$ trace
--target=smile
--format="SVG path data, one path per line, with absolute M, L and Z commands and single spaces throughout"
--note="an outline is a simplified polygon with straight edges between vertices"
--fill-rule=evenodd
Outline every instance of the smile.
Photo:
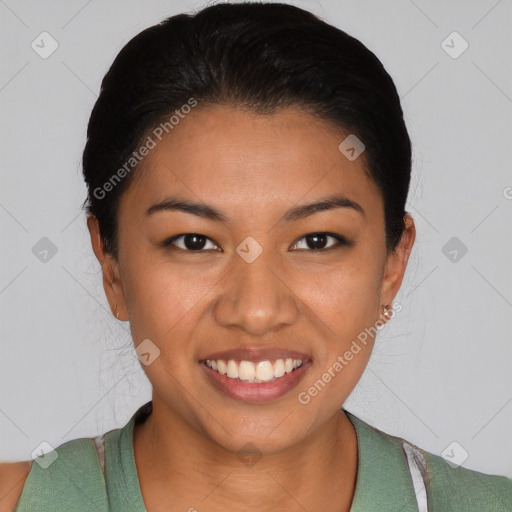
M 287 359 L 265 360 L 255 362 L 243 360 L 239 362 L 233 359 L 226 361 L 222 359 L 214 360 L 206 359 L 205 364 L 214 371 L 231 379 L 242 381 L 249 383 L 264 383 L 271 382 L 278 379 L 302 366 L 303 361 L 299 359 L 285 358 Z
M 305 353 L 273 347 L 260 348 L 241 348 L 206 354 L 198 361 L 206 380 L 216 392 L 220 392 L 225 397 L 248 403 L 259 404 L 271 402 L 289 394 L 298 384 L 312 365 L 312 358 Z

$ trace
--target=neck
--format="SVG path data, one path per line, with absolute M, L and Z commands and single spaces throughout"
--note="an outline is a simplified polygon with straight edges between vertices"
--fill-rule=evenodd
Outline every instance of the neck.
M 134 426 L 134 452 L 141 489 L 148 512 L 163 510 L 202 510 L 242 510 L 251 511 L 274 510 L 278 507 L 288 510 L 300 510 L 349 511 L 355 490 L 358 451 L 355 430 L 345 413 L 341 410 L 320 428 L 306 438 L 278 453 L 244 456 L 226 450 L 186 424 L 163 404 L 153 397 L 153 413 L 143 422 Z

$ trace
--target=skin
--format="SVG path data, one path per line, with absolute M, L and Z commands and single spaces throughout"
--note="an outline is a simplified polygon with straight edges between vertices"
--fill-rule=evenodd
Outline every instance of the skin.
M 142 366 L 153 387 L 153 414 L 134 430 L 134 453 L 143 496 L 148 512 L 195 509 L 213 511 L 227 510 L 350 511 L 357 475 L 357 436 L 341 407 L 363 374 L 375 341 L 370 337 L 359 353 L 306 406 L 298 401 L 297 394 L 308 389 L 346 351 L 361 332 L 383 320 L 382 305 L 391 304 L 400 287 L 416 234 L 413 219 L 407 214 L 405 231 L 398 247 L 391 254 L 386 251 L 383 200 L 379 190 L 366 172 L 364 154 L 351 162 L 337 149 L 348 133 L 297 108 L 288 108 L 269 115 L 259 115 L 229 106 L 196 107 L 151 151 L 120 202 L 118 217 L 118 259 L 105 252 L 95 217 L 87 219 L 94 251 L 102 266 L 104 288 L 112 310 L 121 321 L 129 321 L 135 345 L 148 338 L 160 349 L 160 354 L 149 366 Z M 208 382 L 198 362 L 208 354 L 222 350 L 265 346 L 298 350 L 310 355 L 312 364 L 297 387 L 285 396 L 266 404 L 248 404 L 223 395 Z M 169 211 L 146 215 L 146 209 L 172 195 L 213 206 L 228 218 L 224 223 L 183 212 Z M 364 215 L 349 207 L 321 211 L 300 220 L 286 221 L 282 218 L 288 209 L 335 194 L 343 195 L 362 205 Z M 319 251 L 303 237 L 324 231 L 341 235 L 353 243 Z M 196 232 L 208 237 L 203 251 L 185 250 L 183 237 L 167 248 L 158 245 L 170 236 Z M 247 236 L 254 238 L 264 250 L 256 260 L 248 264 L 235 250 Z M 236 453 L 249 442 L 263 455 L 252 467 L 247 466 Z M 336 239 L 326 238 L 325 245 L 336 246 Z
M 22 461 L 20 462 L 8 462 L 0 463 L 0 512 L 12 512 L 14 511 L 25 481 L 31 468 L 31 461 Z

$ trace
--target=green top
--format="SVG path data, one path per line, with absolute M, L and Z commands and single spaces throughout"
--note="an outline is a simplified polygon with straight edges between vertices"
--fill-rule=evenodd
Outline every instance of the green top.
M 483 512 L 512 512 L 512 479 L 502 476 L 489 475 L 460 467 L 454 468 L 442 458 L 420 449 L 400 438 L 386 434 L 345 411 L 356 431 L 358 442 L 358 468 L 354 499 L 350 512 Z M 133 450 L 133 428 L 135 423 L 144 421 L 152 411 L 152 402 L 148 402 L 137 410 L 125 426 L 108 432 L 104 436 L 104 458 L 97 447 L 99 438 L 83 438 L 65 442 L 52 452 L 35 459 L 14 512 L 42 512 L 146 512 L 139 484 Z M 403 443 L 413 448 L 418 456 L 416 464 L 409 464 Z M 422 489 L 427 491 L 428 510 L 420 495 Z

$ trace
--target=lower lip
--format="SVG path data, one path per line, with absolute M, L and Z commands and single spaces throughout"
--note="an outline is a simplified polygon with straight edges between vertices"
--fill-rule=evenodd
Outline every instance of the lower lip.
M 213 370 L 203 363 L 199 363 L 205 372 L 208 378 L 216 388 L 232 398 L 249 403 L 267 403 L 282 397 L 293 389 L 298 383 L 311 364 L 311 360 L 303 363 L 300 367 L 285 375 L 270 382 L 264 383 L 250 383 L 236 379 L 232 379 Z

